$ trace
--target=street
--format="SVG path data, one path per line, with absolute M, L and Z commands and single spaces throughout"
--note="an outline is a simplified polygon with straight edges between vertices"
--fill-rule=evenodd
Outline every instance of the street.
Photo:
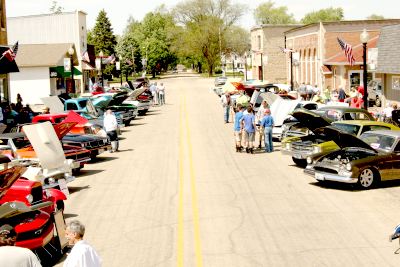
M 71 194 L 65 204 L 65 215 L 67 220 L 78 219 L 86 225 L 85 239 L 96 248 L 102 259 L 104 266 L 216 266 L 380 266 L 398 266 L 399 256 L 393 253 L 398 246 L 397 241 L 389 243 L 388 238 L 395 226 L 400 223 L 400 183 L 387 183 L 377 189 L 360 191 L 350 186 L 333 184 L 318 185 L 313 177 L 304 175 L 302 169 L 295 167 L 290 157 L 280 154 L 280 143 L 275 143 L 275 152 L 269 154 L 256 150 L 255 154 L 235 153 L 233 123 L 225 124 L 223 120 L 223 112 L 217 96 L 210 90 L 214 80 L 190 75 L 167 78 L 162 80 L 166 87 L 166 105 L 153 107 L 146 116 L 136 118 L 129 127 L 123 129 L 120 152 L 102 154 L 96 163 L 87 164 L 75 181 L 69 184 Z

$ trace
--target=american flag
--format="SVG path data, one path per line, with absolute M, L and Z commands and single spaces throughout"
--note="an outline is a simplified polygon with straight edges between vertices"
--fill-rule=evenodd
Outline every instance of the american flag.
M 352 66 L 354 65 L 355 61 L 355 59 L 353 55 L 352 47 L 351 45 L 347 43 L 343 40 L 338 37 L 337 39 L 340 46 L 345 53 L 347 60 L 350 64 Z
M 5 57 L 11 62 L 15 59 L 18 49 L 18 41 L 17 41 L 12 48 L 10 48 L 4 52 L 3 51 L 2 58 Z
M 82 59 L 87 62 L 91 62 L 90 61 L 89 55 L 87 50 L 85 50 L 82 54 Z

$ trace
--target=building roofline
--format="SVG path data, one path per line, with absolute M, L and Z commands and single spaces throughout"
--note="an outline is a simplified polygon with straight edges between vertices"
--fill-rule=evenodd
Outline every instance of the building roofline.
M 49 16 L 62 15 L 66 15 L 78 13 L 84 13 L 82 14 L 87 15 L 87 13 L 81 10 L 77 10 L 68 12 L 55 13 L 51 13 L 39 14 L 29 15 L 21 16 L 11 17 L 7 17 L 7 19 L 17 19 L 21 18 L 38 17 Z
M 253 31 L 251 30 L 261 29 L 265 27 L 271 28 L 278 27 L 299 27 L 305 25 L 303 24 L 258 24 L 260 25 L 256 25 L 250 28 L 252 29 L 249 30 Z
M 353 24 L 370 24 L 382 22 L 398 22 L 400 25 L 400 19 L 384 19 L 380 20 L 349 20 L 335 21 L 325 22 L 320 22 L 308 24 L 292 29 L 288 30 L 289 31 L 284 32 L 285 34 L 296 31 L 302 29 L 310 28 L 318 25 L 321 23 L 324 25 L 328 25 Z

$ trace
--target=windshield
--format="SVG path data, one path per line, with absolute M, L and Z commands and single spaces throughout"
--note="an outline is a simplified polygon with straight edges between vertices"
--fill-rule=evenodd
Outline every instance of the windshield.
M 358 135 L 360 127 L 359 125 L 344 124 L 340 123 L 334 123 L 333 126 L 338 129 L 350 134 L 352 134 L 356 136 Z
M 24 137 L 17 137 L 9 141 L 9 139 L 0 139 L 0 145 L 6 145 L 11 146 L 11 142 L 13 142 L 16 148 L 19 149 L 24 147 L 30 145 L 30 141 Z
M 391 136 L 373 133 L 368 132 L 361 135 L 361 139 L 372 147 L 372 148 L 382 150 L 391 150 L 396 140 L 395 138 Z

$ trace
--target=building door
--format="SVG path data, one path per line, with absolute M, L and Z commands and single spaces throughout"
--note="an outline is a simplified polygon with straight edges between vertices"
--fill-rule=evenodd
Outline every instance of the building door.
M 262 74 L 263 71 L 262 66 L 258 66 L 258 78 L 259 80 L 263 80 L 263 72 Z
M 362 77 L 363 79 L 362 71 L 349 71 L 349 84 L 350 88 L 354 87 L 356 88 L 362 84 Z

